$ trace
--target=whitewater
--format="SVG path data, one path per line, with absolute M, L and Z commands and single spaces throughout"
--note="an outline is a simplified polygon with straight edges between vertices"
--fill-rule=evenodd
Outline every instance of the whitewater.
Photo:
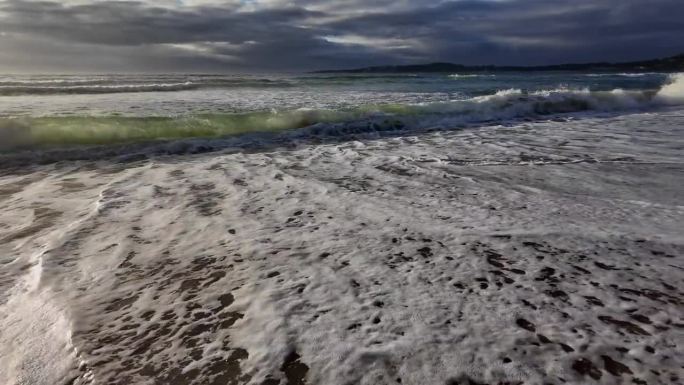
M 217 76 L 213 75 L 0 76 L 0 385 L 155 384 L 679 384 L 684 376 L 684 282 L 684 77 L 680 74 L 498 74 Z

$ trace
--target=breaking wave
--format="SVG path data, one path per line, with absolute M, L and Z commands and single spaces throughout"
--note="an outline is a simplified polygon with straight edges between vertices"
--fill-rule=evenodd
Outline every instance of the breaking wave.
M 684 104 L 684 73 L 670 75 L 669 82 L 664 85 L 658 92 L 656 96 L 658 101 L 665 104 L 674 104 L 672 105 Z
M 494 74 L 451 74 L 447 76 L 452 79 L 461 79 L 480 78 L 492 78 L 497 76 Z
M 503 90 L 490 95 L 439 103 L 367 105 L 348 109 L 299 109 L 295 110 L 254 112 L 238 114 L 211 114 L 173 117 L 77 116 L 14 118 L 0 118 L 0 149 L 5 150 L 46 148 L 76 145 L 98 145 L 189 138 L 214 138 L 264 132 L 277 135 L 314 136 L 337 136 L 362 133 L 393 131 L 416 131 L 438 128 L 449 129 L 472 123 L 501 121 L 524 118 L 541 119 L 550 115 L 567 113 L 625 111 L 684 104 L 684 74 L 675 74 L 660 90 L 636 91 L 617 89 L 610 91 L 592 91 L 588 89 L 559 89 L 529 92 L 516 89 Z
M 636 73 L 593 73 L 587 74 L 584 76 L 593 77 L 622 77 L 635 78 L 651 76 L 658 75 L 662 73 L 654 72 L 640 72 Z
M 74 85 L 75 82 L 67 85 L 38 85 L 34 83 L 27 85 L 0 85 L 0 95 L 6 96 L 23 95 L 38 95 L 61 94 L 93 94 L 116 93 L 139 92 L 176 91 L 186 90 L 198 88 L 196 84 L 190 82 L 163 84 L 128 84 L 106 85 L 78 84 Z
M 107 77 L 83 79 L 76 78 L 36 79 L 16 80 L 18 79 L 0 80 L 0 96 L 35 95 L 84 94 L 135 93 L 146 92 L 167 92 L 199 89 L 248 87 L 252 88 L 267 87 L 287 87 L 292 85 L 288 81 L 260 78 L 246 78 L 199 76 L 188 80 L 181 77 L 173 77 L 153 79 L 157 81 L 141 81 L 133 77 L 118 78 L 114 77 Z

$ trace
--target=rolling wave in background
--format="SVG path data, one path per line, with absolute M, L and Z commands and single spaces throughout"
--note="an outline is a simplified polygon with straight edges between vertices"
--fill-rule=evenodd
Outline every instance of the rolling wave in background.
M 52 116 L 6 116 L 0 119 L 0 150 L 7 151 L 26 149 L 40 149 L 79 145 L 101 145 L 205 137 L 221 137 L 252 133 L 284 133 L 299 136 L 341 136 L 360 133 L 394 131 L 417 131 L 436 128 L 451 129 L 467 124 L 527 118 L 540 119 L 556 114 L 587 112 L 606 112 L 638 110 L 684 104 L 684 74 L 672 74 L 658 87 L 651 89 L 629 89 L 593 90 L 589 87 L 577 88 L 563 85 L 552 89 L 531 89 L 512 88 L 481 95 L 493 81 L 500 87 L 503 83 L 488 76 L 484 80 L 473 78 L 480 88 L 469 95 L 454 92 L 449 100 L 411 103 L 392 101 L 390 96 L 386 103 L 365 103 L 363 99 L 356 105 L 303 107 L 280 110 L 277 105 L 268 110 L 221 113 L 206 112 L 161 116 L 82 115 Z M 96 89 L 114 93 L 135 91 L 178 91 L 209 83 L 213 87 L 230 85 L 248 88 L 258 86 L 289 87 L 298 82 L 310 84 L 361 81 L 385 82 L 392 81 L 402 84 L 409 78 L 414 88 L 416 81 L 432 81 L 398 75 L 379 77 L 345 76 L 326 80 L 320 77 L 287 79 L 240 79 L 221 77 L 175 83 L 158 83 L 165 78 L 148 78 L 134 85 L 127 84 L 126 78 L 102 78 L 34 79 L 32 84 L 20 84 L 22 80 L 0 79 L 0 90 L 30 90 L 37 96 L 57 88 L 60 93 L 88 93 Z M 275 98 L 287 98 L 286 93 Z
M 494 74 L 453 74 L 449 75 L 449 78 L 454 79 L 466 79 L 475 78 L 492 77 L 496 77 L 496 75 Z
M 87 94 L 129 93 L 146 92 L 171 92 L 175 91 L 218 88 L 223 88 L 227 89 L 239 87 L 287 87 L 291 85 L 288 81 L 249 77 L 245 78 L 206 76 L 164 76 L 160 77 L 152 76 L 118 76 L 83 78 L 69 76 L 55 79 L 34 78 L 28 77 L 17 79 L 10 78 L 0 79 L 0 96 L 35 95 Z
M 189 90 L 197 88 L 197 85 L 190 82 L 182 83 L 156 84 L 127 84 L 109 85 L 77 84 L 61 85 L 57 86 L 53 85 L 40 85 L 32 84 L 28 85 L 8 84 L 0 85 L 0 95 L 8 96 L 19 95 L 82 94 L 117 93 L 140 92 L 169 91 Z

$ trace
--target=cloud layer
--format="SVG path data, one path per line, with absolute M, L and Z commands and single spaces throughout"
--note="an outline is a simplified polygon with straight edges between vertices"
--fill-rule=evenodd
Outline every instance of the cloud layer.
M 340 68 L 384 64 L 448 61 L 469 64 L 544 64 L 601 60 L 618 61 L 658 57 L 684 52 L 684 0 L 467 0 L 457 1 L 417 0 L 350 0 L 346 1 L 274 0 L 168 0 L 122 1 L 73 0 L 59 1 L 0 0 L 0 71 L 144 71 L 213 71 L 230 72 L 307 70 L 322 68 Z

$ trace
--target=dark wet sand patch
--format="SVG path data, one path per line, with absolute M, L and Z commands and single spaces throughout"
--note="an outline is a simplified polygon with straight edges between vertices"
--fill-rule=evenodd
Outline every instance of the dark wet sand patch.
M 55 222 L 63 213 L 46 207 L 38 207 L 34 209 L 34 217 L 32 223 L 22 228 L 9 233 L 0 239 L 0 243 L 7 243 L 34 235 L 44 230 L 55 226 Z

